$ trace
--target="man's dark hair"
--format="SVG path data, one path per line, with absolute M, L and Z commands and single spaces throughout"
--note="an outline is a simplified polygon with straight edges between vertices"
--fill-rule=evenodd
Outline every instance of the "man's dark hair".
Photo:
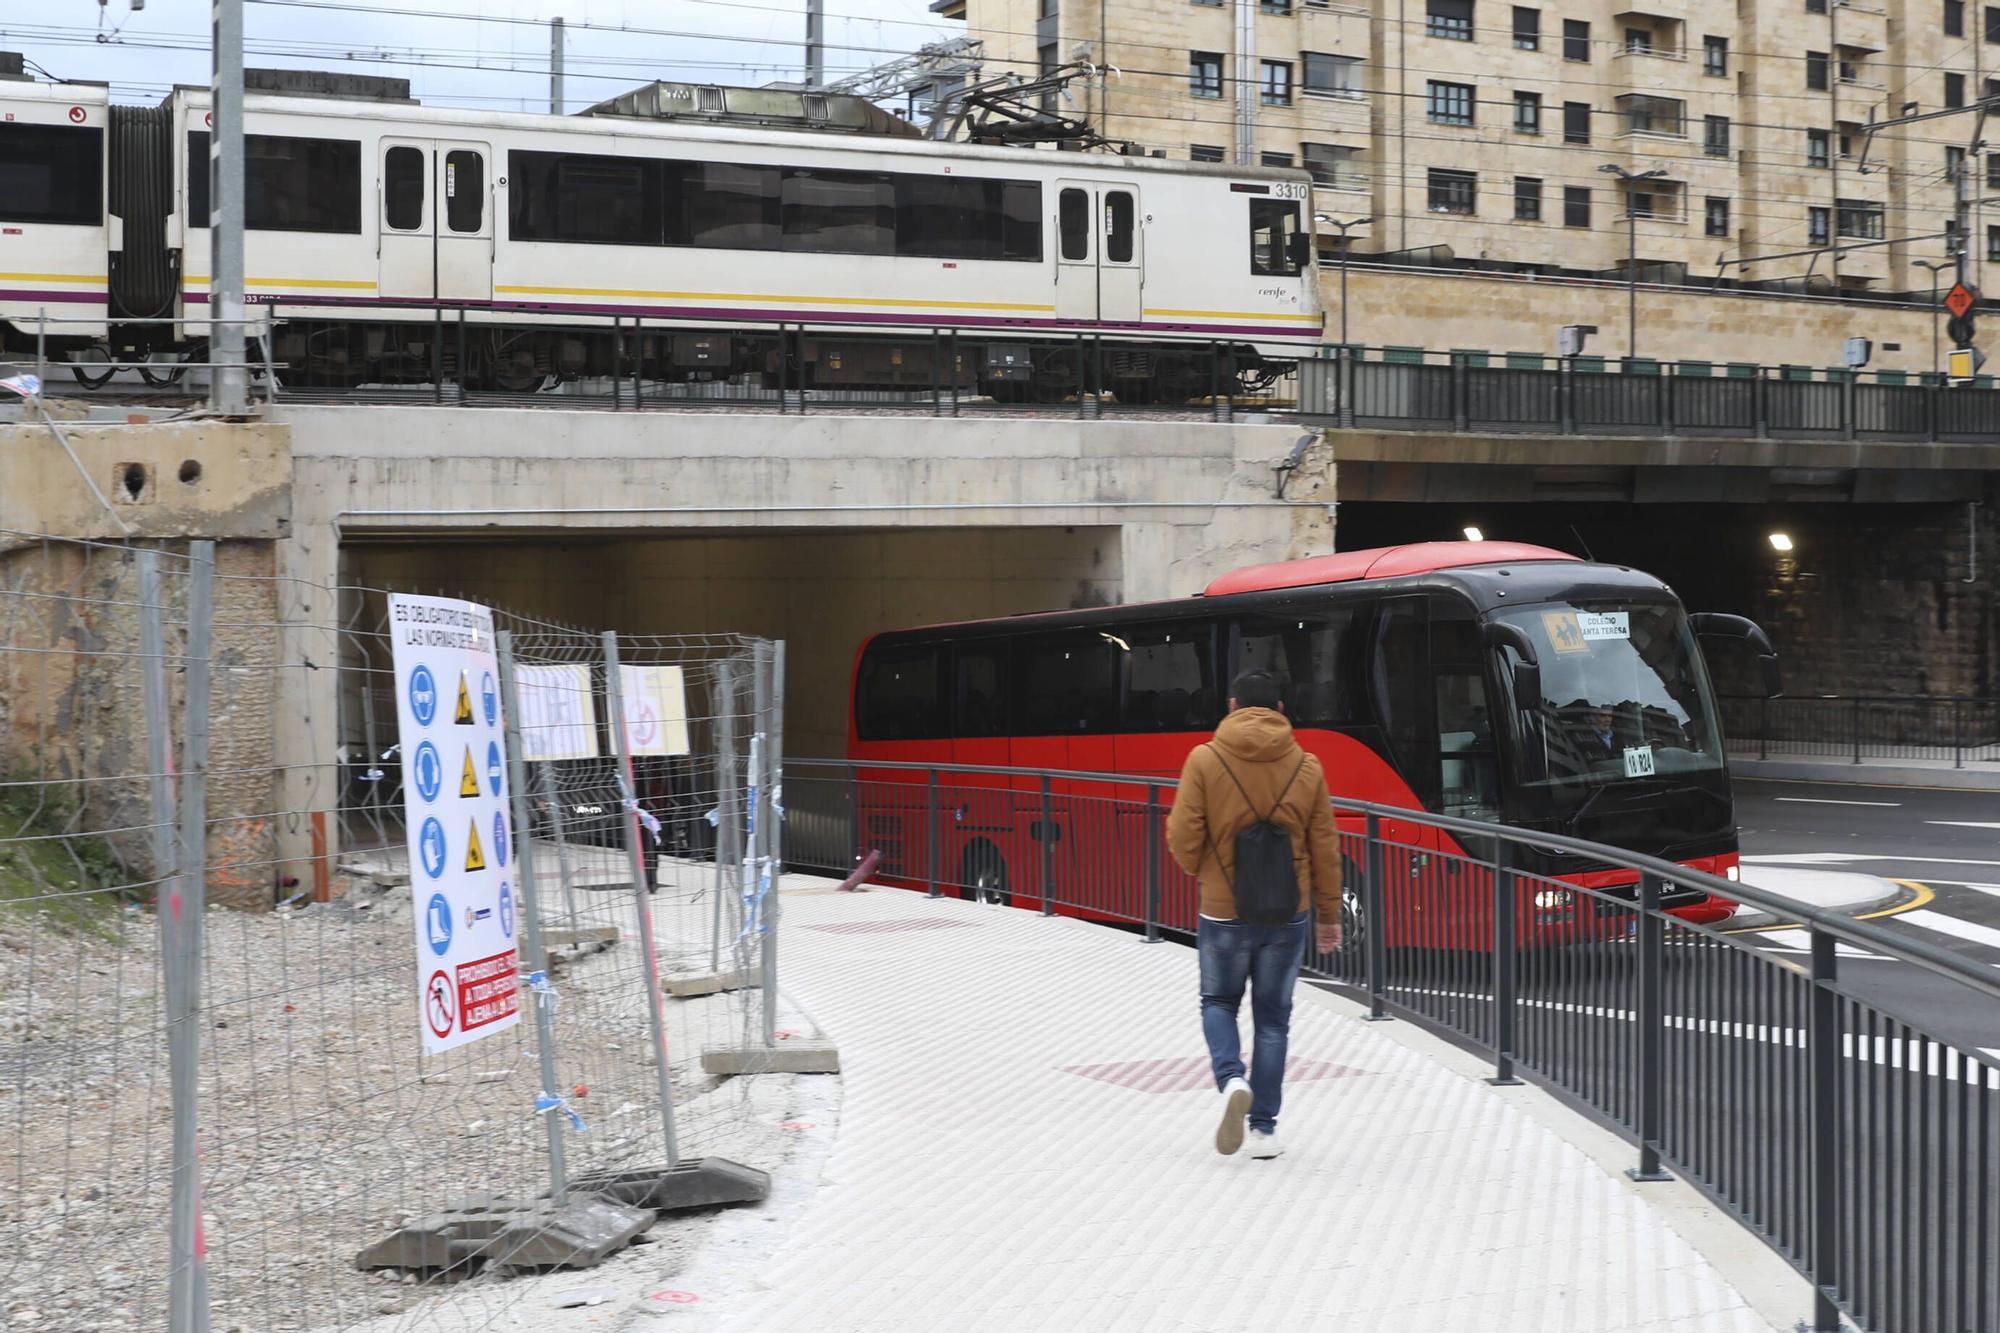
M 1270 672 L 1260 669 L 1251 669 L 1240 673 L 1232 682 L 1231 695 L 1239 708 L 1257 707 L 1277 710 L 1280 704 L 1281 692 L 1277 678 Z

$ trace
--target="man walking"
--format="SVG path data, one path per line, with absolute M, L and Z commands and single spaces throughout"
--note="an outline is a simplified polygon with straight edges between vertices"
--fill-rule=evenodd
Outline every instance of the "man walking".
M 1282 704 L 1276 678 L 1256 669 L 1238 676 L 1231 686 L 1230 710 L 1211 742 L 1193 749 L 1184 767 L 1167 825 L 1169 851 L 1180 866 L 1199 880 L 1198 946 L 1203 1031 L 1224 1105 L 1214 1141 L 1219 1152 L 1233 1155 L 1244 1143 L 1247 1116 L 1252 1158 L 1275 1158 L 1281 1150 L 1276 1136 L 1293 993 L 1305 953 L 1308 908 L 1317 913 L 1316 944 L 1321 953 L 1340 947 L 1341 866 L 1327 783 L 1319 761 L 1299 748 Z M 1255 1042 L 1246 1082 L 1237 1016 L 1247 983 L 1251 992 Z

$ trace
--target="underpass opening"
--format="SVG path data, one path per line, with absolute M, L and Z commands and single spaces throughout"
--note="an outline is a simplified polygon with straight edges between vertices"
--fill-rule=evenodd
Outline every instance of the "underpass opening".
M 717 529 L 670 533 L 656 531 L 522 532 L 503 537 L 459 531 L 346 532 L 341 549 L 342 583 L 415 592 L 441 592 L 509 608 L 519 614 L 579 625 L 616 627 L 630 634 L 744 633 L 786 642 L 786 751 L 799 756 L 835 756 L 846 751 L 849 689 L 856 652 L 869 635 L 888 629 L 1116 603 L 1123 590 L 1121 530 L 1115 526 L 1067 527 L 841 529 Z

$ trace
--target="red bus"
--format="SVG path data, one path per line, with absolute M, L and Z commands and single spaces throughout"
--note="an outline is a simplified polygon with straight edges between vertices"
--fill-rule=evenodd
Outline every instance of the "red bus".
M 1354 551 L 1246 569 L 1218 578 L 1199 596 L 1177 601 L 1052 613 L 882 633 L 860 648 L 854 673 L 848 754 L 857 778 L 856 839 L 881 852 L 891 882 L 923 883 L 930 874 L 966 893 L 1136 921 L 1155 820 L 1139 819 L 1150 782 L 1170 789 L 1190 748 L 1206 740 L 1225 710 L 1229 680 L 1257 667 L 1278 676 L 1300 743 L 1321 758 L 1335 796 L 1570 835 L 1736 879 L 1739 846 L 1718 715 L 1699 637 L 1743 639 L 1762 656 L 1767 688 L 1776 694 L 1775 656 L 1763 631 L 1739 616 L 1690 615 L 1657 577 L 1543 548 L 1504 542 L 1459 542 Z M 1416 930 L 1414 892 L 1461 897 L 1423 921 L 1424 942 L 1483 948 L 1491 914 L 1473 906 L 1483 875 L 1414 873 L 1433 857 L 1454 872 L 1476 869 L 1485 854 L 1432 827 L 1384 819 L 1383 836 L 1409 857 L 1410 873 L 1387 870 L 1387 944 Z M 1548 847 L 1514 868 L 1530 876 L 1634 896 L 1636 875 Z M 934 780 L 921 770 L 870 768 L 867 761 L 1117 773 L 1116 786 L 1022 776 L 943 774 L 943 810 L 910 786 Z M 1543 942 L 1592 937 L 1582 897 L 1538 892 L 1532 919 Z M 1663 903 L 1695 924 L 1726 919 L 1736 904 L 1671 885 Z M 1193 927 L 1186 885 L 1162 913 L 1168 926 Z M 1350 876 L 1349 915 L 1362 910 Z M 1360 815 L 1346 813 L 1342 830 L 1359 830 Z

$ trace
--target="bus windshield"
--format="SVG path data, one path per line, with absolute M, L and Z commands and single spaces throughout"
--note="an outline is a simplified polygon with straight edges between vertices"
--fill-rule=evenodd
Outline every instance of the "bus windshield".
M 1515 778 L 1522 788 L 1543 790 L 1557 807 L 1573 810 L 1591 794 L 1613 784 L 1721 773 L 1724 763 L 1712 692 L 1695 639 L 1679 606 L 1669 603 L 1610 602 L 1594 599 L 1540 604 L 1498 613 L 1494 618 L 1523 629 L 1538 648 L 1543 696 L 1535 710 L 1516 712 Z

